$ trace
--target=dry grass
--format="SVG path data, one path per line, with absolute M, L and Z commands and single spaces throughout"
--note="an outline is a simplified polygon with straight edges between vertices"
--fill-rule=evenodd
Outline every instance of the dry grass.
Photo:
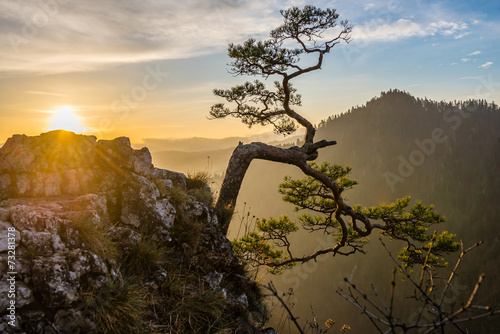
M 117 245 L 112 239 L 109 231 L 102 226 L 95 225 L 90 216 L 81 216 L 73 219 L 73 227 L 79 234 L 87 248 L 99 256 L 105 259 L 116 259 L 119 253 L 118 250 Z
M 138 285 L 119 280 L 108 280 L 107 284 L 98 290 L 85 295 L 84 306 L 85 312 L 89 314 L 97 325 L 100 332 L 107 333 L 140 333 L 145 327 L 144 318 L 147 311 L 147 304 L 144 298 L 144 290 Z

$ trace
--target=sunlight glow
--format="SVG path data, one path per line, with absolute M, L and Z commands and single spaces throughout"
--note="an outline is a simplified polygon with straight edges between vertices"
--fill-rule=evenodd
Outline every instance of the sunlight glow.
M 68 106 L 62 106 L 57 109 L 48 112 L 55 115 L 50 119 L 50 125 L 48 129 L 49 131 L 54 130 L 64 130 L 71 131 L 77 133 L 85 132 L 89 129 L 81 125 L 81 120 L 80 116 L 76 115 L 74 109 Z

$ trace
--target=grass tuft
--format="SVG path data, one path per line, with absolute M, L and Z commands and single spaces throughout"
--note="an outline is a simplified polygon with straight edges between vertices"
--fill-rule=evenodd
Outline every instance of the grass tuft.
M 112 239 L 109 231 L 102 226 L 97 225 L 92 221 L 91 217 L 87 215 L 88 216 L 83 216 L 73 219 L 73 227 L 79 234 L 82 240 L 91 251 L 101 257 L 109 260 L 116 259 L 119 255 L 117 244 Z
M 185 191 L 177 187 L 173 187 L 168 190 L 169 200 L 176 209 L 179 209 L 184 210 L 187 206 L 187 205 L 190 201 L 190 200 Z
M 125 254 L 122 254 L 123 260 L 120 262 L 123 263 L 123 268 L 126 273 L 131 276 L 137 276 L 142 277 L 146 276 L 154 270 L 158 268 L 163 264 L 164 264 L 167 253 L 166 247 L 160 243 L 151 239 L 147 239 L 143 234 L 138 244 L 129 248 Z
M 189 271 L 178 271 L 169 273 L 166 281 L 162 286 L 161 291 L 163 298 L 158 301 L 158 307 L 162 309 L 162 318 L 165 319 L 169 329 L 168 333 L 214 333 L 222 329 L 228 328 L 236 324 L 231 323 L 233 318 L 228 316 L 227 303 L 222 292 L 218 290 L 208 287 L 206 282 L 200 277 Z
M 205 171 L 201 171 L 194 173 L 188 173 L 187 184 L 187 193 L 192 196 L 198 201 L 208 206 L 213 206 L 215 201 L 214 194 L 211 189 L 209 185 L 211 182 L 211 177 L 209 173 Z
M 85 295 L 84 306 L 85 312 L 91 316 L 93 320 L 97 325 L 101 332 L 106 333 L 137 333 L 145 325 L 143 320 L 146 314 L 147 304 L 144 299 L 143 289 L 138 285 L 119 280 L 108 280 L 105 286 L 97 290 Z

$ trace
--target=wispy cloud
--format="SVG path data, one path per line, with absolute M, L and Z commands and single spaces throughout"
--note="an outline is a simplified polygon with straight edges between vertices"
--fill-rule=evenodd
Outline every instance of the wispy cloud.
M 375 7 L 375 4 L 373 3 L 369 3 L 363 6 L 364 10 L 369 10 Z
M 479 68 L 486 69 L 492 66 L 493 64 L 493 62 L 487 62 L 479 66 Z
M 48 12 L 42 8 L 43 1 L 0 1 L 0 36 L 4 36 L 8 42 L 0 51 L 0 72 L 18 71 L 35 72 L 61 72 L 94 70 L 111 65 L 142 62 L 161 59 L 188 58 L 224 51 L 228 43 L 242 41 L 248 37 L 266 38 L 269 30 L 282 23 L 277 9 L 304 4 L 303 0 L 189 0 L 185 1 L 163 0 L 128 1 L 118 0 L 54 1 L 58 5 Z M 328 6 L 339 7 L 342 18 L 356 21 L 352 36 L 354 41 L 364 43 L 386 41 L 391 42 L 415 37 L 440 36 L 458 39 L 469 34 L 469 25 L 455 15 L 449 15 L 437 5 L 428 6 L 420 3 L 416 9 L 403 2 L 388 2 L 384 0 L 346 2 L 328 1 Z
M 383 24 L 379 24 L 377 20 L 372 20 L 367 24 L 353 28 L 353 39 L 356 41 L 392 41 L 415 36 L 424 36 L 425 33 L 419 24 L 407 19 L 400 19 L 394 22 Z
M 439 21 L 430 23 L 426 30 L 432 35 L 439 34 L 445 36 L 452 36 L 456 39 L 462 38 L 469 33 L 464 30 L 468 30 L 468 25 L 465 23 L 461 23 L 449 21 L 441 20 Z
M 116 0 L 106 1 L 89 0 L 62 2 L 48 12 L 42 8 L 43 2 L 14 2 L 0 1 L 0 36 L 6 37 L 7 45 L 0 49 L 0 71 L 72 71 L 91 70 L 107 64 L 131 63 L 159 59 L 188 58 L 224 50 L 229 42 L 235 42 L 245 39 L 250 35 L 264 35 L 281 21 L 277 8 L 277 4 L 262 0 L 252 1 L 231 0 L 187 1 L 126 1 Z
M 477 55 L 481 54 L 481 51 L 477 50 L 479 51 L 475 51 L 468 54 L 468 56 Z
M 461 61 L 463 62 L 467 62 L 471 60 L 472 59 L 466 58 L 462 58 Z
M 26 94 L 44 95 L 50 96 L 65 97 L 68 95 L 62 94 L 49 92 L 39 91 L 25 91 Z
M 452 37 L 456 39 L 462 38 L 468 34 L 468 25 L 464 23 L 445 21 L 432 22 L 427 24 L 417 22 L 412 19 L 405 19 L 401 18 L 393 22 L 381 24 L 379 20 L 374 19 L 363 25 L 354 28 L 353 37 L 355 40 L 368 41 L 394 41 L 411 37 L 420 37 L 440 35 Z

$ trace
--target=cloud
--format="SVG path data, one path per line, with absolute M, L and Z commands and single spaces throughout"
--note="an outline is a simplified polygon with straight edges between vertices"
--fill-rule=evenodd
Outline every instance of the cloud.
M 224 52 L 228 43 L 242 41 L 252 35 L 266 37 L 269 30 L 273 28 L 282 21 L 276 4 L 263 0 L 199 0 L 177 1 L 170 0 L 158 1 L 86 0 L 88 1 L 53 1 L 54 6 L 48 8 L 45 1 L 0 2 L 0 35 L 7 37 L 7 45 L 0 50 L 0 71 L 58 72 L 90 70 L 105 66 L 123 63 L 133 63 L 161 59 L 188 58 L 216 52 Z
M 362 26 L 354 27 L 353 32 L 353 41 L 392 41 L 415 36 L 424 36 L 426 32 L 422 29 L 421 25 L 410 20 L 404 19 L 400 19 L 391 23 L 381 24 L 376 20 L 372 20 L 368 23 Z
M 477 50 L 479 51 L 475 51 L 468 54 L 468 56 L 477 55 L 481 54 L 481 51 Z
M 61 97 L 65 97 L 68 95 L 57 93 L 48 92 L 38 91 L 25 91 L 26 94 L 44 95 L 51 96 Z
M 470 32 L 464 32 L 457 34 L 453 37 L 456 39 L 460 39 L 468 35 L 470 35 Z
M 439 34 L 445 36 L 452 36 L 456 39 L 462 38 L 469 33 L 464 31 L 468 29 L 468 25 L 465 23 L 460 23 L 448 21 L 441 20 L 439 21 L 430 23 L 428 27 L 427 26 L 427 31 L 432 35 Z
M 486 69 L 492 66 L 490 65 L 493 65 L 493 62 L 487 62 L 479 66 L 479 68 Z
M 461 61 L 463 62 L 467 62 L 471 60 L 472 59 L 466 58 L 462 58 Z
M 373 3 L 369 3 L 365 5 L 364 5 L 363 9 L 366 11 L 367 10 L 369 10 L 375 7 L 375 4 Z
M 432 22 L 427 24 L 408 19 L 399 19 L 393 22 L 384 22 L 380 20 L 371 19 L 368 23 L 354 28 L 353 33 L 353 39 L 360 41 L 395 41 L 412 37 L 420 37 L 440 35 L 457 39 L 461 38 L 469 34 L 467 24 L 441 20 L 437 22 Z

